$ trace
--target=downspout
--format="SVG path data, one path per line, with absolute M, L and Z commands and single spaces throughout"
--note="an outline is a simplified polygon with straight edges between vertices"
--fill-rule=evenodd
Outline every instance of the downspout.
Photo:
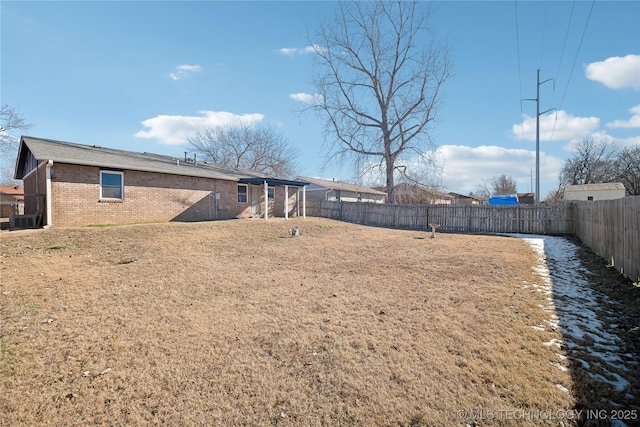
M 52 205 L 51 182 L 51 168 L 53 164 L 53 160 L 48 160 L 46 167 L 46 188 L 45 192 L 46 198 L 46 203 L 47 221 L 43 228 L 50 228 L 52 224 Z

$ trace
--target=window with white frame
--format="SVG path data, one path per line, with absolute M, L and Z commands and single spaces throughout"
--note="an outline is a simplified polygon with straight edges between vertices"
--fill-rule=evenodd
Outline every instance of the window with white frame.
M 273 187 L 268 187 L 268 199 L 270 200 L 274 200 L 275 198 L 275 188 Z
M 124 200 L 124 173 L 116 171 L 100 171 L 100 199 L 111 199 Z
M 240 203 L 244 204 L 248 202 L 248 186 L 245 184 L 238 184 L 237 189 L 237 202 Z

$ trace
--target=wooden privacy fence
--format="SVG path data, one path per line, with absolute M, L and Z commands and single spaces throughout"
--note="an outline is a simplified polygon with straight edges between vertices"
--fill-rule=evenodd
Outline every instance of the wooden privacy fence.
M 575 234 L 582 242 L 633 281 L 640 282 L 640 196 L 633 196 L 620 199 L 588 202 L 575 202 Z
M 429 224 L 439 224 L 438 231 L 467 232 L 577 235 L 584 244 L 613 265 L 619 271 L 634 281 L 640 281 L 640 195 L 615 200 L 588 202 L 568 202 L 552 204 L 503 206 L 477 205 L 394 205 L 367 203 L 324 201 L 310 203 L 307 208 L 307 214 L 366 225 L 430 231 Z
M 426 230 L 430 230 L 429 224 L 439 224 L 439 231 L 464 232 L 505 233 L 552 234 L 574 234 L 573 213 L 573 206 L 567 203 L 548 205 L 526 205 L 504 206 L 476 205 L 400 205 L 327 201 L 323 201 L 307 210 L 313 215 L 365 225 Z

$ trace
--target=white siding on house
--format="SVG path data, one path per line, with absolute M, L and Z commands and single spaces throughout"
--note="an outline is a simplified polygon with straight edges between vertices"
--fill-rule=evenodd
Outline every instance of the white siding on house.
M 336 181 L 324 180 L 315 178 L 301 177 L 296 178 L 310 183 L 306 188 L 307 200 L 314 200 L 338 201 L 353 202 L 361 202 L 384 203 L 386 193 L 363 186 Z
M 623 183 L 604 183 L 602 184 L 569 185 L 565 187 L 564 194 L 564 200 L 586 201 L 609 200 L 619 199 L 625 197 L 625 189 Z

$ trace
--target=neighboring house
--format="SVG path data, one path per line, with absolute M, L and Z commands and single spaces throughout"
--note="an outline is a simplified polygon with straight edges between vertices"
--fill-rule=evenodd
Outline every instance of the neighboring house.
M 16 187 L 0 187 L 0 218 L 8 218 L 14 215 L 19 215 L 23 213 L 24 209 L 24 190 Z
M 564 200 L 594 201 L 601 200 L 609 200 L 623 198 L 625 197 L 625 188 L 623 184 L 618 182 L 614 182 L 610 183 L 593 184 L 573 185 L 567 185 L 564 190 Z
M 535 204 L 535 193 L 517 193 L 518 201 L 519 204 L 531 204 L 531 205 Z
M 401 183 L 394 186 L 394 198 L 396 204 L 452 204 L 453 197 L 449 194 L 442 193 L 434 189 L 416 184 Z
M 386 195 L 385 192 L 359 185 L 332 180 L 304 177 L 295 178 L 310 184 L 306 188 L 306 196 L 308 200 L 321 200 L 336 201 L 361 202 L 384 203 Z
M 304 187 L 307 183 L 268 176 L 258 172 L 199 162 L 194 159 L 183 159 L 148 153 L 142 153 L 22 136 L 20 143 L 14 178 L 23 180 L 26 197 L 24 214 L 36 217 L 36 226 L 74 226 L 78 225 L 178 221 L 191 221 L 234 218 L 284 216 L 305 214 Z
M 458 204 L 467 205 L 480 205 L 486 202 L 486 200 L 473 196 L 468 195 L 464 195 L 452 192 L 449 193 L 449 195 L 452 196 L 452 204 L 460 205 Z

